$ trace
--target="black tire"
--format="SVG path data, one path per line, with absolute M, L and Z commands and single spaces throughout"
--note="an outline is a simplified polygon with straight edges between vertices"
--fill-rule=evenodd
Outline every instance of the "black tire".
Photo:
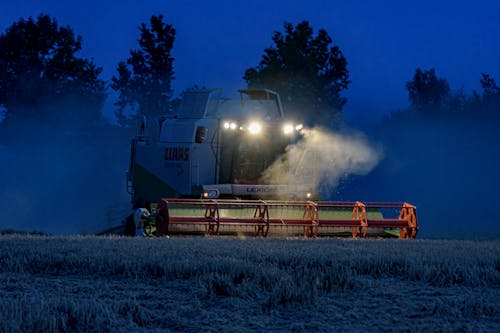
M 136 235 L 136 231 L 133 214 L 130 214 L 126 219 L 125 225 L 124 228 L 124 235 L 126 236 L 133 237 Z

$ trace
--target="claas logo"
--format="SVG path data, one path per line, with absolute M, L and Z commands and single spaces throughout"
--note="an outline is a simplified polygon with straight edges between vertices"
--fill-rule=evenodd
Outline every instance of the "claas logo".
M 164 159 L 170 161 L 185 161 L 189 160 L 189 148 L 175 147 L 171 147 L 169 148 L 165 148 L 165 155 Z

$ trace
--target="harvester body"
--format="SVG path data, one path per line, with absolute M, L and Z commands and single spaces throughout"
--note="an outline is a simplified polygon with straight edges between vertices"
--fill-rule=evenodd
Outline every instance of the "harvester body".
M 268 236 L 293 235 L 313 236 L 344 233 L 354 237 L 364 237 L 368 234 L 388 235 L 387 230 L 402 238 L 415 238 L 418 228 L 415 206 L 405 203 L 315 202 L 315 172 L 307 172 L 308 176 L 295 177 L 301 169 L 314 167 L 314 161 L 303 154 L 295 157 L 287 147 L 300 139 L 302 126 L 298 121 L 293 122 L 285 117 L 278 94 L 270 90 L 240 90 L 241 99 L 222 98 L 220 90 L 200 89 L 184 93 L 178 112 L 173 116 L 162 116 L 157 119 L 145 119 L 141 125 L 141 133 L 132 140 L 130 166 L 127 175 L 127 185 L 135 209 L 147 208 L 152 215 L 142 214 L 143 218 L 138 225 L 145 234 L 159 236 L 177 233 L 228 234 Z M 265 173 L 278 159 L 281 166 L 279 177 Z
M 143 206 L 150 202 L 157 202 L 161 197 L 180 198 L 271 198 L 305 198 L 312 189 L 311 184 L 296 184 L 292 178 L 282 177 L 277 182 L 272 179 L 262 177 L 264 172 L 277 158 L 288 159 L 286 148 L 297 136 L 301 124 L 293 124 L 285 119 L 278 94 L 269 90 L 240 90 L 241 99 L 221 99 L 219 90 L 196 90 L 184 94 L 179 110 L 175 116 L 162 117 L 157 120 L 145 120 L 142 134 L 132 140 L 130 167 L 127 176 L 128 186 L 135 206 Z

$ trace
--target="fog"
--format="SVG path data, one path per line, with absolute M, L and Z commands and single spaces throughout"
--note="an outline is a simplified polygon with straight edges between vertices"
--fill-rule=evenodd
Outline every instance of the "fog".
M 7 109 L 3 104 L 0 104 L 0 124 L 5 118 L 5 116 L 8 110 Z
M 1 127 L 0 156 L 0 210 L 2 214 L 0 221 L 0 230 L 10 229 L 30 232 L 35 231 L 47 233 L 64 234 L 91 233 L 118 222 L 128 208 L 129 199 L 126 193 L 124 176 L 127 165 L 128 140 L 120 137 L 118 129 L 110 126 L 100 125 L 94 128 L 81 128 L 73 123 L 47 123 L 25 121 L 21 125 L 14 128 Z
M 500 236 L 500 212 L 497 208 L 499 198 L 500 180 L 499 174 L 500 166 L 500 115 L 479 113 L 471 114 L 441 114 L 437 113 L 426 115 L 402 114 L 382 123 L 372 134 L 384 146 L 385 158 L 365 177 L 349 177 L 342 180 L 333 195 L 338 200 L 390 201 L 406 201 L 416 205 L 420 224 L 419 237 L 472 238 L 488 238 Z
M 487 238 L 500 236 L 500 213 L 498 206 L 500 183 L 500 116 L 492 114 L 462 115 L 416 115 L 407 113 L 385 121 L 365 134 L 356 130 L 333 131 L 318 127 L 304 130 L 302 137 L 287 148 L 296 166 L 291 169 L 294 182 L 314 184 L 324 200 L 369 201 L 405 201 L 416 205 L 420 224 L 419 238 Z M 125 172 L 128 165 L 130 134 L 116 127 L 102 124 L 92 130 L 69 123 L 50 124 L 32 121 L 14 129 L 0 125 L 0 209 L 2 213 L 0 228 L 60 234 L 91 233 L 119 223 L 130 212 L 129 197 L 125 190 Z M 264 173 L 268 179 L 283 177 L 286 166 L 281 158 Z

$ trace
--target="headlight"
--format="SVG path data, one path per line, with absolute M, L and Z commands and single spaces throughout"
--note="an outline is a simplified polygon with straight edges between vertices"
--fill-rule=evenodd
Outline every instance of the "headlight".
M 292 124 L 286 124 L 283 126 L 283 130 L 284 134 L 288 135 L 293 134 L 291 133 L 295 130 L 294 129 Z
M 211 199 L 218 198 L 219 196 L 219 190 L 217 189 L 208 189 L 203 192 L 203 198 L 206 199 Z
M 236 122 L 229 121 L 225 121 L 223 124 L 223 128 L 227 130 L 228 129 L 234 130 L 238 127 L 237 126 Z
M 298 131 L 300 131 L 303 127 L 303 125 L 301 124 L 299 124 L 295 126 L 295 130 Z
M 261 124 L 256 122 L 253 122 L 249 124 L 248 129 L 251 134 L 256 134 L 260 133 L 262 129 L 262 125 Z

